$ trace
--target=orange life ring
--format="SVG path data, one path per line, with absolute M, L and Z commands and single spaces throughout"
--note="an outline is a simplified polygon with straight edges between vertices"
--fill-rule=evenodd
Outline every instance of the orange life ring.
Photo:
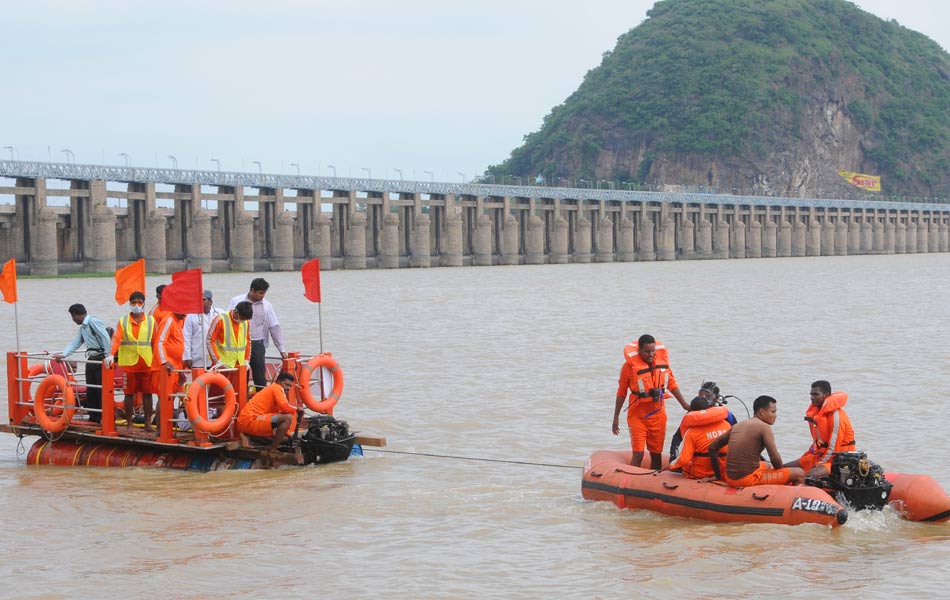
M 343 372 L 338 363 L 330 354 L 326 353 L 314 356 L 308 361 L 301 365 L 301 375 L 298 388 L 299 393 L 307 407 L 316 412 L 332 414 L 332 410 L 341 398 L 344 385 Z M 310 392 L 310 379 L 312 371 L 322 367 L 329 369 L 333 376 L 333 387 L 329 397 L 321 401 L 316 400 Z
M 37 423 L 47 432 L 56 433 L 63 431 L 68 425 L 75 411 L 74 398 L 74 392 L 63 376 L 55 374 L 48 376 L 42 380 L 37 390 L 34 400 L 34 412 Z M 57 388 L 63 395 L 63 409 L 56 419 L 51 418 L 46 412 L 46 397 L 51 388 Z
M 236 398 L 234 389 L 230 381 L 222 374 L 208 371 L 203 373 L 192 382 L 189 388 L 185 404 L 186 413 L 194 428 L 199 431 L 214 435 L 219 433 L 228 428 L 236 410 Z M 217 418 L 210 420 L 202 417 L 198 409 L 199 402 L 206 400 L 201 396 L 206 396 L 205 386 L 216 385 L 223 389 L 225 397 L 225 406 Z

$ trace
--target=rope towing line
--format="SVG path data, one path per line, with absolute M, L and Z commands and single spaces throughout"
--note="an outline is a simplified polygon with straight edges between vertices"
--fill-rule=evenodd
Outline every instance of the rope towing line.
M 473 461 L 500 463 L 555 468 L 582 469 L 582 466 L 535 462 L 498 459 L 440 454 L 408 451 L 386 450 L 375 448 L 370 451 L 376 452 L 417 456 Z

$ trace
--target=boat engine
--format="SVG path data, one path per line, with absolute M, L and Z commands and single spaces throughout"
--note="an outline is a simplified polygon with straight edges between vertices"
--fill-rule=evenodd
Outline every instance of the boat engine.
M 823 488 L 842 499 L 856 510 L 880 510 L 888 502 L 893 484 L 887 481 L 882 468 L 877 464 L 869 460 L 865 452 L 853 451 L 836 453 L 832 459 L 830 476 L 821 478 L 808 478 L 807 484 Z
M 301 437 L 300 445 L 306 464 L 318 464 L 345 461 L 349 456 L 355 440 L 355 434 L 349 431 L 348 425 L 345 421 L 337 420 L 332 415 L 318 414 L 309 418 L 306 433 Z

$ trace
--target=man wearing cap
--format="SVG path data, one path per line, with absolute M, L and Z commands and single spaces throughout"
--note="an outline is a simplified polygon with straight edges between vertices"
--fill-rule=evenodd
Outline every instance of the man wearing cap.
M 209 368 L 210 362 L 206 343 L 212 320 L 217 316 L 225 313 L 225 311 L 213 305 L 213 296 L 211 290 L 206 289 L 203 293 L 203 314 L 190 314 L 186 317 L 183 328 L 184 347 L 183 360 L 185 368 Z

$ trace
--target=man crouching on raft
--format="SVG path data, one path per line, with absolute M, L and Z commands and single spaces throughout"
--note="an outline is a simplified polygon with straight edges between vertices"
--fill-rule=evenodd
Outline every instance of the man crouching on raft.
M 756 398 L 753 404 L 753 418 L 738 423 L 712 442 L 708 449 L 711 465 L 716 477 L 721 479 L 731 487 L 744 487 L 760 485 L 803 484 L 805 479 L 804 470 L 796 467 L 782 467 L 783 462 L 777 450 L 772 427 L 777 417 L 777 402 L 773 397 L 763 395 Z M 719 449 L 728 444 L 725 476 L 720 472 L 719 461 Z M 768 463 L 759 460 L 763 450 L 767 451 L 770 460 L 774 469 L 770 469 Z
M 295 425 L 297 419 L 302 415 L 303 411 L 290 405 L 286 396 L 293 387 L 296 378 L 290 373 L 281 371 L 276 378 L 276 382 L 267 386 L 252 397 L 241 411 L 237 423 L 243 447 L 252 448 L 250 436 L 263 437 L 274 437 L 269 449 L 274 451 L 286 439 L 288 430 Z
M 652 470 L 660 470 L 662 466 L 662 454 L 667 423 L 665 400 L 668 396 L 667 391 L 677 399 L 684 410 L 689 410 L 689 405 L 680 391 L 670 366 L 666 347 L 656 342 L 652 335 L 644 334 L 633 344 L 628 345 L 624 352 L 626 359 L 620 374 L 612 426 L 612 434 L 619 435 L 619 416 L 628 392 L 630 396 L 627 419 L 631 439 L 632 457 L 631 464 L 640 468 L 645 446 L 650 453 Z

